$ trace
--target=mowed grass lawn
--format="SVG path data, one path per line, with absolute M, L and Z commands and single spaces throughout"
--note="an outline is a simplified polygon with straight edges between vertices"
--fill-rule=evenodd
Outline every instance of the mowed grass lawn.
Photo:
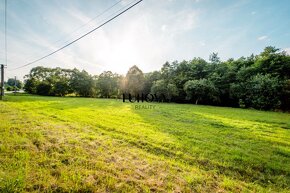
M 156 109 L 135 109 L 135 104 L 125 103 L 119 100 L 65 97 L 66 98 L 22 95 L 16 96 L 11 95 L 6 97 L 5 101 L 0 101 L 0 192 L 289 192 L 290 178 L 290 113 L 284 113 L 184 104 L 171 104 L 149 103 Z

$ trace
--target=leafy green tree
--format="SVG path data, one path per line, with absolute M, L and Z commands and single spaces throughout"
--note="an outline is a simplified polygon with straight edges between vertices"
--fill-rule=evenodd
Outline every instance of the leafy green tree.
M 281 103 L 280 99 L 281 97 L 281 93 L 282 87 L 281 83 L 277 77 L 272 77 L 268 74 L 264 75 L 260 74 L 257 74 L 247 81 L 234 84 L 231 85 L 231 90 L 232 96 L 237 97 L 237 99 L 239 99 L 240 104 L 244 105 L 246 107 L 253 107 L 253 108 L 266 110 L 273 109 L 280 107 Z
M 177 86 L 171 83 L 166 83 L 166 81 L 164 80 L 157 80 L 157 81 L 153 83 L 151 90 L 152 95 L 153 94 L 157 94 L 155 95 L 160 96 L 164 95 L 169 102 L 173 99 L 171 98 L 178 95 L 178 91 Z
M 272 76 L 277 76 L 284 79 L 290 79 L 290 58 L 285 52 L 281 52 L 280 49 L 273 47 L 270 46 L 265 48 L 263 52 L 259 55 L 257 57 L 255 64 L 256 69 L 257 67 L 258 73 L 267 74 L 272 74 Z
M 96 96 L 96 86 L 95 81 L 92 76 L 87 73 L 89 72 L 83 71 L 85 70 L 81 71 L 74 69 L 70 80 L 70 85 L 74 92 L 79 96 L 88 97 L 92 97 Z
M 6 87 L 9 86 L 13 88 L 12 90 L 14 90 L 15 88 L 14 87 L 16 86 L 16 90 L 22 89 L 23 85 L 23 84 L 20 80 L 16 80 L 16 85 L 15 84 L 15 79 L 13 78 L 9 78 L 7 82 L 6 83 Z
M 52 88 L 51 84 L 45 81 L 44 81 L 40 83 L 39 83 L 36 88 L 36 94 L 40 95 L 44 95 L 48 96 L 51 95 Z
M 146 94 L 152 91 L 160 93 L 163 92 L 175 102 L 185 102 L 188 98 L 190 102 L 228 106 L 236 106 L 243 105 L 247 107 L 262 109 L 268 109 L 281 108 L 285 110 L 289 109 L 290 88 L 289 84 L 290 76 L 290 56 L 285 52 L 273 47 L 268 46 L 260 54 L 236 59 L 231 58 L 226 61 L 221 61 L 217 53 L 211 54 L 208 62 L 201 58 L 194 58 L 188 61 L 180 61 L 166 62 L 159 71 L 152 72 L 144 74 L 137 66 L 131 67 L 125 77 L 120 76 L 111 72 L 105 72 L 99 75 L 93 77 L 84 71 L 56 68 L 34 67 L 25 78 L 25 84 L 24 89 L 28 92 L 34 94 L 42 87 L 47 90 L 49 90 L 49 95 L 54 95 L 63 96 L 73 92 L 77 95 L 82 96 L 95 96 L 104 97 L 121 96 L 122 93 L 140 94 L 142 93 Z M 46 95 L 48 92 L 40 92 Z M 45 84 L 38 87 L 41 83 Z
M 188 99 L 194 100 L 196 105 L 197 104 L 200 102 L 205 103 L 212 103 L 218 101 L 218 91 L 214 85 L 210 80 L 204 79 L 200 79 L 198 80 L 190 80 L 185 83 L 184 88 L 185 91 L 187 95 Z
M 51 85 L 52 87 L 51 95 L 62 96 L 64 96 L 73 92 L 73 90 L 70 86 L 70 79 L 72 72 L 71 70 L 66 69 L 62 69 L 58 67 L 56 68 L 48 69 L 48 73 L 46 79 Z
M 147 94 L 151 92 L 151 88 L 154 82 L 158 80 L 160 80 L 161 76 L 161 73 L 157 71 L 153 71 L 155 72 L 151 72 L 147 73 L 144 75 L 145 81 L 143 90 L 144 94 Z
M 208 64 L 204 59 L 200 58 L 195 58 L 190 61 L 189 60 L 190 74 L 187 75 L 191 77 L 189 78 L 199 79 L 206 78 L 208 74 Z
M 211 62 L 207 63 L 209 64 L 208 67 L 208 71 L 209 75 L 212 73 L 214 73 L 218 67 L 221 62 L 220 57 L 219 59 L 218 53 L 212 53 L 211 55 L 210 53 L 209 60 Z
M 7 91 L 13 91 L 15 89 L 11 86 L 8 85 L 5 87 Z
M 60 80 L 56 82 L 55 83 L 53 89 L 53 95 L 62 96 L 64 96 L 70 93 L 72 93 L 72 90 L 70 86 L 68 81 L 64 80 Z
M 104 98 L 109 98 L 113 96 L 117 96 L 118 92 L 118 88 L 119 76 L 120 75 L 114 74 L 110 71 L 106 71 L 102 73 L 98 76 L 96 83 L 97 87 L 97 88 L 99 91 L 101 97 Z
M 125 91 L 132 94 L 141 94 L 143 90 L 145 81 L 144 75 L 142 71 L 135 65 L 128 70 L 128 71 L 125 78 Z
M 24 82 L 24 90 L 28 93 L 32 94 L 36 94 L 38 82 L 33 78 L 28 78 L 30 79 L 26 79 Z
M 220 59 L 218 55 L 218 53 L 212 53 L 209 57 L 209 61 L 213 64 L 219 64 L 220 63 Z
M 32 68 L 29 74 L 25 76 L 25 83 L 24 88 L 26 92 L 33 94 L 52 95 L 63 96 L 67 94 L 74 92 L 71 88 L 69 83 L 72 72 L 72 70 L 57 68 L 46 68 L 42 67 L 38 67 Z M 49 93 L 44 91 L 44 92 L 39 91 L 40 88 L 47 88 L 43 85 L 48 85 L 48 83 L 50 88 Z M 38 85 L 42 83 L 44 84 L 38 87 Z
M 174 62 L 172 63 L 174 64 L 169 64 L 171 63 L 167 62 L 162 66 L 161 71 L 161 79 L 165 80 L 166 82 L 170 82 L 172 81 L 172 77 L 174 76 L 173 72 L 174 73 L 175 66 L 179 65 L 178 64 L 178 62 L 176 61 Z
M 283 86 L 281 96 L 281 106 L 282 110 L 287 111 L 285 110 L 290 110 L 290 79 L 283 81 L 283 85 L 282 83 Z
M 176 97 L 174 97 L 175 101 L 184 101 L 186 98 L 186 93 L 184 90 L 184 84 L 189 80 L 197 79 L 206 78 L 209 72 L 208 71 L 208 63 L 204 60 L 200 58 L 193 58 L 192 60 L 188 61 L 176 62 L 176 61 L 171 64 L 171 77 L 169 80 L 170 82 L 174 81 L 172 82 L 177 86 L 179 95 Z

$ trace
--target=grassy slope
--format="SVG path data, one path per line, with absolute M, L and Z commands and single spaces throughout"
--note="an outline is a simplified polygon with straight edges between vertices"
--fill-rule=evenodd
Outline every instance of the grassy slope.
M 125 192 L 139 191 L 190 192 L 268 192 L 289 191 L 290 177 L 290 114 L 205 106 L 173 104 L 156 104 L 155 110 L 135 110 L 134 105 L 115 100 L 79 98 L 67 98 L 28 96 L 7 96 L 5 101 L 0 103 L 0 192 L 7 191 L 72 191 Z

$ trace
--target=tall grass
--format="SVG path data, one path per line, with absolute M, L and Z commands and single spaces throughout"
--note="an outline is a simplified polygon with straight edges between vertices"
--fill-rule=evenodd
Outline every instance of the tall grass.
M 68 97 L 64 98 L 23 95 L 15 96 L 7 96 L 6 101 L 0 102 L 0 192 L 155 192 L 289 192 L 290 176 L 290 115 L 285 113 L 205 106 L 155 103 L 155 109 L 135 109 L 136 104 L 126 103 L 116 100 Z

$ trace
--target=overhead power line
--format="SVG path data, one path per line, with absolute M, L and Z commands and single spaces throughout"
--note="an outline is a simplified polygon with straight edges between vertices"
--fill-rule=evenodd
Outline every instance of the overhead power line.
M 90 23 L 104 14 L 117 5 L 123 1 L 121 0 L 118 1 L 106 9 L 104 11 L 100 13 L 96 16 L 87 21 L 87 22 L 76 28 L 72 31 L 71 32 L 66 34 L 66 38 L 67 37 L 71 36 L 74 32 L 76 32 L 84 27 L 88 24 Z M 62 40 L 64 39 L 62 38 L 60 39 L 59 39 L 52 44 L 55 44 L 61 41 Z
M 114 12 L 107 17 L 99 21 L 96 25 L 102 23 L 108 19 L 108 18 L 112 17 L 116 14 L 120 12 L 125 9 L 127 8 L 125 7 L 128 7 L 133 4 L 137 1 L 139 0 L 134 0 L 128 3 L 128 4 Z M 72 40 L 68 40 L 64 42 L 62 43 L 65 44 L 71 41 Z
M 118 1 L 110 6 L 111 7 L 108 7 L 103 11 L 94 17 L 88 20 L 87 21 L 87 22 L 81 25 L 76 28 L 75 28 L 70 32 L 66 34 L 61 38 L 52 43 L 53 44 L 55 44 L 59 42 L 65 38 L 67 38 L 67 40 L 62 43 L 63 44 L 65 44 L 71 41 L 72 38 L 68 39 L 69 35 L 70 36 L 74 33 L 78 31 L 84 27 L 88 24 L 95 20 L 106 13 L 107 12 L 113 8 L 117 5 L 121 3 L 124 0 L 120 0 Z M 1 49 L 0 52 L 2 52 L 4 56 L 3 58 L 0 58 L 1 59 L 7 63 L 10 61 L 11 64 L 11 60 L 7 59 L 5 59 L 5 54 L 8 55 L 8 51 L 5 52 L 5 47 L 3 52 Z M 123 9 L 119 9 L 116 13 L 115 11 L 114 14 L 111 14 L 110 17 L 121 10 Z M 39 55 L 43 55 L 47 52 L 41 52 L 43 53 Z M 7 0 L 3 1 L 6 2 Z M 13 60 L 12 63 L 14 63 Z M 130 4 L 133 2 L 129 3 Z M 103 21 L 105 20 L 100 20 Z M 10 71 L 12 70 L 7 70 Z M 6 7 L 5 5 L 4 7 Z M 6 14 L 5 17 L 6 18 Z M 6 21 L 6 19 L 4 20 Z M 4 34 L 6 35 L 6 33 Z M 6 38 L 6 36 L 4 37 Z M 5 4 L 6 6 L 6 3 Z
M 121 0 L 111 6 L 101 13 L 99 14 L 95 17 L 91 19 L 84 24 L 80 26 L 71 32 L 66 35 L 69 36 L 75 32 L 82 28 L 89 23 L 96 19 L 100 16 L 104 14 L 106 14 L 104 13 L 111 9 L 119 3 L 123 1 L 124 0 Z M 120 9 L 119 9 L 113 13 L 111 14 L 107 17 L 101 20 L 93 26 L 96 26 L 105 21 L 109 18 L 114 16 L 116 14 L 123 10 L 127 7 L 128 7 L 137 1 L 135 0 L 132 1 Z M 73 38 L 67 38 L 67 40 L 62 42 L 63 45 L 68 43 L 72 41 L 72 39 L 75 39 Z M 62 40 L 64 39 L 62 38 L 53 43 L 53 44 L 57 44 L 56 43 L 61 41 Z M 42 52 L 43 53 L 39 55 L 43 55 L 47 52 Z M 10 71 L 12 70 L 7 70 Z
M 40 58 L 26 64 L 13 69 L 11 70 L 14 70 L 22 68 L 28 66 L 46 58 L 58 52 L 67 47 L 83 38 L 88 35 L 105 25 L 113 20 L 126 12 L 144 0 L 140 0 L 138 1 L 129 7 L 119 13 L 106 21 L 83 35 L 67 44 L 56 50 Z

